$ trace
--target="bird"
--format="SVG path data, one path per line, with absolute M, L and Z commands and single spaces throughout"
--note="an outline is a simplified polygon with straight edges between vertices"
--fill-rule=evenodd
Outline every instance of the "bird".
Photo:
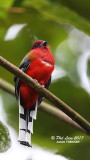
M 33 135 L 33 119 L 35 119 L 36 121 L 37 115 L 37 108 L 40 104 L 42 101 L 44 97 L 35 91 L 35 90 L 28 86 L 28 84 L 27 84 L 20 79 L 18 77 L 14 76 L 15 88 L 15 95 L 19 105 L 19 135 L 18 140 L 20 143 L 21 144 L 30 147 L 32 147 L 31 140 L 31 132 Z M 19 68 L 29 76 L 33 78 L 34 82 L 35 81 L 47 89 L 49 89 L 49 88 L 51 81 L 51 75 L 54 69 L 55 65 L 55 60 L 50 50 L 50 46 L 47 43 L 47 41 L 41 40 L 37 40 L 33 45 L 31 49 L 26 55 L 21 62 L 19 66 Z

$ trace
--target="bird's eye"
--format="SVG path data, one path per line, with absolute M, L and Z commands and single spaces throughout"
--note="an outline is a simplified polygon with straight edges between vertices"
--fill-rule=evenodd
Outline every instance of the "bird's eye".
M 36 44 L 35 43 L 34 48 L 37 48 L 39 46 Z

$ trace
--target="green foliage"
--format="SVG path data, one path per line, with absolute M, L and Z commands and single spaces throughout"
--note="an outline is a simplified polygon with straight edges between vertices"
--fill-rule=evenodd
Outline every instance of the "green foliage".
M 5 124 L 4 126 L 0 120 L 0 153 L 3 152 L 7 151 L 10 147 L 11 145 L 11 141 L 8 129 L 5 127 Z
M 88 13 L 90 9 L 90 4 L 89 0 L 85 1 L 73 1 L 69 0 L 65 1 L 59 0 L 61 1 L 47 0 L 48 1 L 42 0 L 24 0 L 18 1 L 8 0 L 8 1 L 4 0 L 0 3 L 0 7 L 5 9 L 0 11 L 0 55 L 4 57 L 18 67 L 20 62 L 25 55 L 30 50 L 32 45 L 35 40 L 40 39 L 46 40 L 51 47 L 51 50 L 55 58 L 56 64 L 63 69 L 66 73 L 64 77 L 60 78 L 56 81 L 51 84 L 50 91 L 52 92 L 70 106 L 83 116 L 90 122 L 89 110 L 90 104 L 90 96 L 87 90 L 81 88 L 82 84 L 79 73 L 78 72 L 77 65 L 80 59 L 80 57 L 84 51 L 83 44 L 84 46 L 83 40 L 90 38 L 84 33 L 90 34 L 90 18 Z M 38 112 L 37 121 L 34 121 L 34 133 L 32 136 L 32 142 L 43 147 L 57 150 L 57 154 L 61 154 L 70 158 L 73 159 L 81 160 L 86 158 L 88 160 L 90 155 L 87 152 L 89 145 L 90 145 L 88 136 L 87 136 L 67 125 L 39 111 Z M 7 123 L 13 127 L 18 134 L 18 105 L 16 101 L 13 97 L 1 91 L 1 95 L 3 93 L 4 108 L 7 118 Z M 84 136 L 83 141 L 79 144 L 58 144 L 54 141 L 51 140 L 51 136 L 59 136 Z M 15 24 L 26 24 L 14 39 L 5 41 L 5 37 L 9 28 Z M 0 68 L 0 73 L 1 77 L 10 82 L 14 85 L 13 78 L 14 76 L 1 67 Z M 4 144 L 0 149 L 1 152 L 8 150 L 7 145 L 10 147 L 10 139 L 6 138 L 8 140 Z M 5 8 L 10 9 L 10 7 L 19 7 L 24 8 L 23 12 L 17 13 L 17 10 L 14 10 L 13 13 Z M 7 138 L 9 133 L 5 129 L 1 123 L 0 125 L 0 132 L 4 137 L 4 134 Z M 90 60 L 88 60 L 87 67 L 87 78 L 90 78 Z M 74 29 L 75 30 L 74 38 L 70 37 L 71 33 Z M 0 138 L 1 143 L 4 142 Z M 2 127 L 4 132 L 1 132 Z M 75 36 L 77 34 L 77 39 Z
M 4 1 L 0 1 L 0 8 L 8 8 L 12 6 L 13 2 L 13 0 L 7 0 L 9 1 L 6 0 L 2 0 Z

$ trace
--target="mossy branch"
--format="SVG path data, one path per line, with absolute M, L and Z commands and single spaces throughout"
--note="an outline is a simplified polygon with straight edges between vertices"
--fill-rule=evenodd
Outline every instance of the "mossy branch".
M 60 109 L 73 120 L 78 124 L 89 134 L 90 134 L 90 123 L 87 121 L 80 115 L 71 108 L 57 97 L 49 91 L 41 86 L 42 85 L 38 84 L 30 77 L 18 68 L 8 61 L 2 57 L 0 55 L 0 65 L 6 69 L 10 72 L 15 75 L 21 79 L 22 79 L 22 81 L 28 84 L 28 86 L 32 87 L 34 90 L 43 96 L 52 103 L 58 108 Z

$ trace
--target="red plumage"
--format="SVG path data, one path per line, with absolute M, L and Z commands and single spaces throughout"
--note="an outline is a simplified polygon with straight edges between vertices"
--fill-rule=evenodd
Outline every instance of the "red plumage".
M 43 97 L 40 95 L 25 83 L 22 81 L 17 77 L 14 78 L 15 84 L 15 93 L 17 100 L 18 98 L 19 106 L 19 139 L 18 139 L 21 144 L 31 147 L 31 133 L 33 133 L 33 119 L 36 119 L 37 111 L 37 107 L 41 102 Z M 24 58 L 19 67 L 21 70 L 34 79 L 40 84 L 44 86 L 44 87 L 48 89 L 49 86 L 51 81 L 51 75 L 54 69 L 54 65 L 55 61 L 53 56 L 50 51 L 49 46 L 48 46 L 46 41 L 41 40 L 37 40 L 33 45 L 31 50 Z
M 42 47 L 33 49 L 29 52 L 28 56 L 30 59 L 30 54 L 32 54 L 32 57 L 31 62 L 29 67 L 26 71 L 25 73 L 27 74 L 34 79 L 36 79 L 40 84 L 45 85 L 46 83 L 49 79 L 54 68 L 54 65 L 55 61 L 53 56 L 50 51 L 48 46 L 44 47 L 43 45 Z M 22 97 L 26 107 L 28 110 L 28 108 L 33 106 L 38 98 L 38 93 L 37 93 L 31 88 L 26 84 L 23 82 L 21 82 L 20 85 L 20 93 Z M 34 44 L 39 44 L 43 42 L 43 41 L 38 40 L 40 41 L 37 41 L 33 44 L 36 45 Z

